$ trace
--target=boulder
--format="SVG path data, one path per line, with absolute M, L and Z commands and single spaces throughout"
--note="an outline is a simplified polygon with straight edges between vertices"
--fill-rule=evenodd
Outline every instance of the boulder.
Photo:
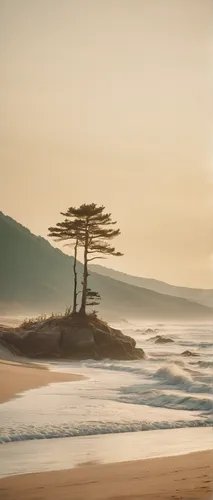
M 164 337 L 160 335 L 157 335 L 157 336 L 149 338 L 149 339 L 146 340 L 149 341 L 153 341 L 157 344 L 173 343 L 175 341 L 173 340 L 172 339 L 168 337 Z
M 191 350 L 187 350 L 183 352 L 182 355 L 182 356 L 187 357 L 195 357 L 199 356 L 199 354 L 194 352 L 189 351 Z
M 157 337 L 156 335 L 155 344 L 159 344 L 172 343 L 175 341 L 168 337 L 164 337 L 159 335 Z
M 145 355 L 143 350 L 136 348 L 136 343 L 134 339 L 129 336 L 125 335 L 119 330 L 112 328 L 102 321 L 92 316 L 87 316 L 83 318 L 78 315 L 63 317 L 53 317 L 37 322 L 30 322 L 22 326 L 5 331 L 0 328 L 0 339 L 4 344 L 10 348 L 14 348 L 19 351 L 22 355 L 35 358 L 59 358 L 82 359 L 101 359 L 106 358 L 124 360 L 144 359 Z
M 54 357 L 58 352 L 58 348 L 60 336 L 60 331 L 59 326 L 55 325 L 50 329 L 49 325 L 44 326 L 46 327 L 24 329 L 24 331 L 20 328 L 15 329 L 9 333 L 5 334 L 0 333 L 0 337 L 6 345 L 16 348 L 22 354 L 26 356 L 33 357 L 45 357 L 49 355 Z

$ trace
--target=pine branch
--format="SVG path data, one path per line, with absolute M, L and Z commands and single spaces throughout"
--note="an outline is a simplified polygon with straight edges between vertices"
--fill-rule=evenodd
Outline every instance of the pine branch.
M 90 262 L 97 259 L 106 259 L 106 257 L 96 256 L 98 257 L 94 257 L 87 260 L 89 262 Z

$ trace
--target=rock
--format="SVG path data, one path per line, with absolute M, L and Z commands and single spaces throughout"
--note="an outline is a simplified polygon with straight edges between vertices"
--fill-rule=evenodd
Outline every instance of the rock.
M 9 333 L 1 335 L 1 338 L 5 344 L 12 347 L 17 349 L 22 354 L 26 356 L 33 357 L 45 357 L 49 355 L 54 357 L 57 354 L 60 336 L 60 330 L 58 325 L 52 325 L 51 329 L 50 326 L 46 324 L 45 326 L 38 328 L 29 327 L 29 329 L 24 328 L 24 331 L 20 328 L 15 329 Z
M 35 358 L 59 358 L 82 359 L 101 359 L 106 358 L 124 360 L 144 359 L 145 355 L 143 350 L 136 348 L 136 343 L 134 339 L 111 327 L 95 317 L 89 316 L 83 318 L 78 315 L 73 316 L 61 317 L 52 317 L 42 321 L 34 322 L 15 328 L 6 331 L 0 328 L 0 340 L 9 348 L 14 348 L 19 351 L 22 355 Z
M 159 335 L 157 337 L 156 335 L 155 343 L 158 344 L 172 343 L 175 341 L 173 340 L 172 339 L 167 337 L 163 337 Z
M 20 355 L 20 352 L 16 352 L 18 351 L 14 348 L 12 349 L 11 347 L 9 350 L 7 346 L 6 348 L 2 342 L 0 342 L 0 359 L 3 360 L 8 361 L 12 361 L 14 362 L 18 360 Z
M 157 336 L 149 338 L 149 339 L 146 340 L 149 341 L 153 341 L 157 344 L 173 343 L 175 341 L 173 340 L 172 339 L 168 337 L 164 337 L 160 335 L 157 335 Z
M 192 352 L 189 350 L 184 351 L 181 355 L 187 357 L 196 357 L 200 355 L 197 353 Z
M 136 332 L 143 334 L 147 334 L 156 333 L 160 330 L 157 329 L 148 328 L 145 330 L 136 330 Z
M 96 350 L 101 358 L 124 359 L 138 359 L 143 357 L 142 350 L 135 348 L 136 344 L 135 340 L 130 337 L 123 334 L 118 330 L 110 328 L 108 332 L 100 329 L 95 329 L 94 335 Z

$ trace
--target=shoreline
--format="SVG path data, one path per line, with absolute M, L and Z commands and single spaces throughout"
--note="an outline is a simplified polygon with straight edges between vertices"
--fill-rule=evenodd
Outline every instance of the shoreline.
M 185 498 L 202 499 L 210 500 L 213 484 L 213 452 L 211 451 L 199 452 L 176 456 L 102 465 L 93 465 L 86 464 L 73 469 L 50 472 L 33 473 L 24 475 L 11 476 L 0 479 L 0 498 L 3 494 L 8 500 L 29 500 L 33 499 L 40 500 L 67 500 L 71 498 L 93 500 L 168 500 Z
M 71 382 L 85 380 L 85 377 L 77 374 L 54 372 L 50 371 L 46 366 L 39 365 L 28 362 L 0 360 L 0 378 L 1 382 L 0 393 L 0 404 L 5 403 L 12 399 L 29 390 L 45 386 L 52 383 Z

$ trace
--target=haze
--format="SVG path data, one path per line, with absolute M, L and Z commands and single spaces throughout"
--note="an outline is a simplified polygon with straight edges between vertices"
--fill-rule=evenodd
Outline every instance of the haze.
M 210 60 L 212 46 L 211 29 L 212 13 L 210 0 L 0 0 L 1 80 L 0 159 L 1 163 L 0 208 L 36 233 L 46 237 L 48 227 L 59 220 L 59 213 L 69 206 L 93 201 L 105 205 L 119 223 L 122 233 L 115 246 L 126 254 L 122 259 L 103 261 L 106 265 L 133 274 L 160 279 L 179 285 L 211 287 L 213 283 L 211 260 L 213 244 L 212 218 L 211 125 L 211 94 L 212 72 Z

